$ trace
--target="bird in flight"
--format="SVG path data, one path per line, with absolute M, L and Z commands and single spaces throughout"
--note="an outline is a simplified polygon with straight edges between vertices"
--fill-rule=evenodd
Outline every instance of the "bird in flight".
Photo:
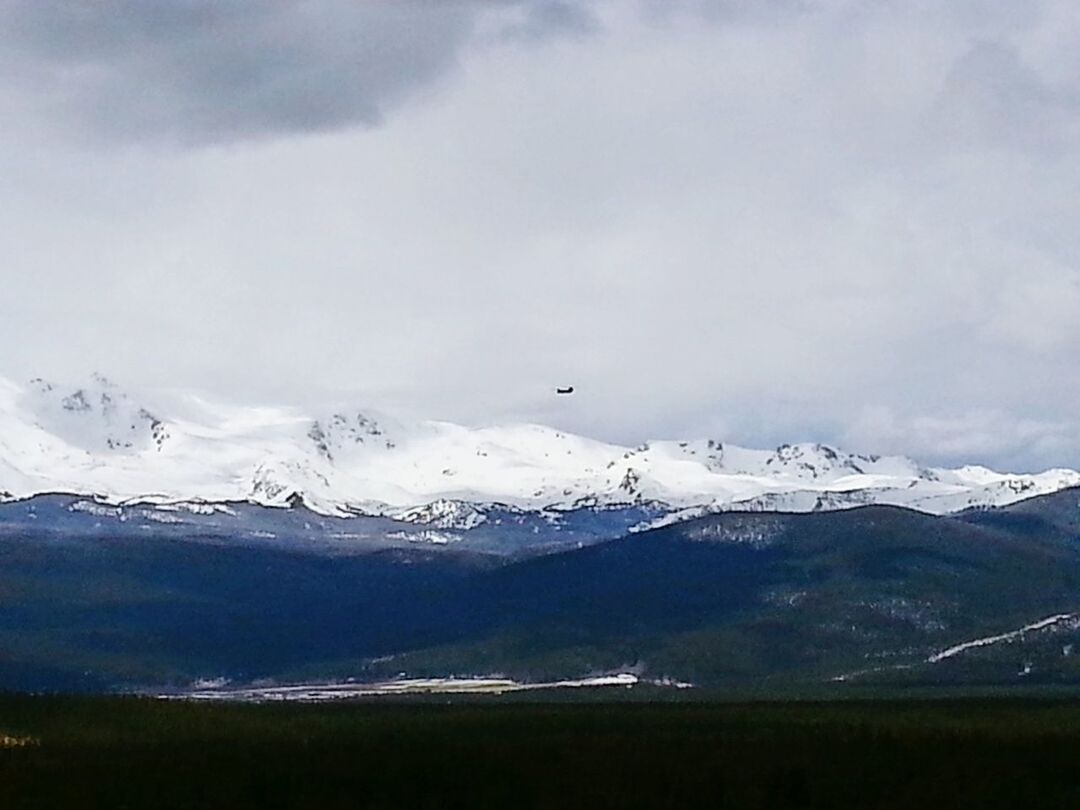
M 571 394 L 575 391 L 573 386 L 569 386 L 567 387 L 556 387 L 556 394 L 564 395 Z

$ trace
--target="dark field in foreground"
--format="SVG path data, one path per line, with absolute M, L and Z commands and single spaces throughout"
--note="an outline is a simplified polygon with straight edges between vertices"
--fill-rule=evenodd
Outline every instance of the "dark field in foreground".
M 469 701 L 368 702 L 328 705 L 209 705 L 137 699 L 2 696 L 0 700 L 0 737 L 31 739 L 27 746 L 0 748 L 0 807 L 321 807 L 755 807 L 1076 807 L 1080 802 L 1080 703 L 1045 700 L 985 700 L 813 703 L 678 703 Z

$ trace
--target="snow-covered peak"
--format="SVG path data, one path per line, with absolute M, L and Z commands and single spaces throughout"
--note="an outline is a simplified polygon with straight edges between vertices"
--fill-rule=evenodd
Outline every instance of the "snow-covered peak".
M 51 491 L 93 496 L 103 502 L 250 502 L 283 507 L 300 505 L 326 515 L 375 514 L 446 528 L 468 528 L 484 521 L 483 504 L 495 503 L 536 511 L 625 504 L 664 504 L 672 510 L 813 510 L 842 508 L 867 503 L 890 503 L 939 512 L 1003 503 L 1080 484 L 1080 473 L 1056 469 L 1036 475 L 1006 474 L 972 466 L 951 470 L 925 468 L 906 458 L 853 454 L 822 444 L 790 444 L 770 450 L 747 449 L 714 439 L 648 442 L 631 448 L 598 441 L 537 424 L 512 424 L 471 427 L 436 421 L 407 422 L 365 407 L 332 407 L 310 413 L 294 408 L 222 404 L 192 394 L 154 395 L 152 406 L 99 376 L 77 386 L 35 380 L 22 387 L 0 379 L 0 498 L 20 498 Z
M 336 412 L 312 420 L 306 434 L 318 452 L 330 461 L 349 458 L 381 451 L 393 450 L 400 439 L 401 426 L 394 422 L 388 423 L 387 417 L 367 411 Z
M 32 380 L 24 390 L 17 391 L 9 383 L 5 388 L 16 409 L 24 418 L 73 447 L 94 454 L 133 453 L 148 449 L 161 449 L 169 439 L 169 430 L 165 423 L 145 407 L 135 402 L 123 391 L 105 377 L 95 374 L 86 384 L 77 386 L 59 386 L 39 378 Z
M 851 476 L 874 475 L 917 478 L 926 475 L 927 471 L 906 457 L 853 454 L 819 443 L 784 444 L 773 450 L 760 450 L 744 448 L 713 439 L 692 441 L 657 442 L 646 445 L 641 448 L 670 456 L 696 460 L 712 472 L 733 475 L 757 476 L 801 482 L 832 483 Z

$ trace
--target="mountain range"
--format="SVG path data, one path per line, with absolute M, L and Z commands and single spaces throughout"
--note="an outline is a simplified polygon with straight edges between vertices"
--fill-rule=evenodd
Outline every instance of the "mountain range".
M 821 444 L 786 445 L 771 451 L 748 450 L 714 440 L 658 441 L 628 449 L 533 425 L 468 428 L 441 422 L 406 423 L 363 409 L 312 415 L 286 408 L 222 406 L 188 394 L 147 404 L 100 377 L 81 387 L 0 383 L 0 689 L 189 689 L 198 683 L 251 685 L 417 677 L 500 676 L 531 683 L 631 678 L 733 690 L 1080 685 L 1080 537 L 1080 474 L 1063 469 L 1035 475 L 998 473 L 979 467 L 934 470 L 905 458 L 849 454 Z
M 876 503 L 902 505 L 939 515 L 975 506 L 996 506 L 1080 484 L 1080 472 L 1058 469 L 1036 474 L 1003 474 L 976 465 L 950 469 L 928 468 L 904 457 L 857 454 L 814 443 L 784 445 L 771 450 L 751 450 L 713 438 L 651 441 L 627 448 L 538 425 L 518 424 L 469 427 L 438 421 L 407 422 L 367 409 L 331 409 L 307 414 L 295 408 L 224 405 L 193 394 L 156 394 L 153 403 L 141 401 L 97 374 L 83 385 L 61 385 L 38 379 L 21 386 L 0 379 L 0 500 L 18 500 L 46 493 L 79 494 L 106 505 L 165 505 L 240 502 L 275 507 L 300 504 L 323 516 L 381 516 L 440 529 L 472 529 L 484 521 L 490 505 L 537 513 L 563 512 L 583 507 L 650 506 L 657 519 L 676 520 L 722 510 L 816 511 Z

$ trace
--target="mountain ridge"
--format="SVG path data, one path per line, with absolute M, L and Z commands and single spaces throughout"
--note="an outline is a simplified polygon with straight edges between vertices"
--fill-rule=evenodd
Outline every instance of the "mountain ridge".
M 720 689 L 810 687 L 825 685 L 1077 685 L 1080 676 L 1080 548 L 1080 491 L 1070 490 L 999 509 L 939 517 L 888 504 L 819 513 L 723 513 L 543 555 L 501 556 L 463 548 L 369 546 L 368 553 L 327 557 L 319 547 L 232 542 L 234 538 L 139 530 L 136 520 L 88 536 L 70 531 L 42 510 L 38 520 L 0 530 L 0 587 L 8 605 L 0 614 L 0 688 L 116 690 L 185 685 L 212 680 L 240 684 L 318 682 L 336 679 L 440 678 L 500 674 L 523 682 L 566 679 L 618 671 Z M 311 513 L 290 509 L 277 517 L 302 524 Z M 1044 517 L 1039 525 L 1008 520 L 1015 515 Z
M 982 506 L 998 506 L 1080 484 L 1080 472 L 1060 469 L 1034 474 L 1004 474 L 974 465 L 951 469 L 925 467 L 906 457 L 849 453 L 821 443 L 784 444 L 773 450 L 752 450 L 713 439 L 650 441 L 630 448 L 532 423 L 467 427 L 443 421 L 406 422 L 366 408 L 307 413 L 295 408 L 223 405 L 191 394 L 177 394 L 150 407 L 105 378 L 96 374 L 85 385 L 59 385 L 37 378 L 23 387 L 0 378 L 0 500 L 19 500 L 50 492 L 72 493 L 109 504 L 136 503 L 152 504 L 246 502 L 279 508 L 300 503 L 323 515 L 378 515 L 447 528 L 471 528 L 485 519 L 477 505 L 492 504 L 536 512 L 646 503 L 663 505 L 668 521 L 720 511 L 819 511 L 885 502 L 939 514 Z

